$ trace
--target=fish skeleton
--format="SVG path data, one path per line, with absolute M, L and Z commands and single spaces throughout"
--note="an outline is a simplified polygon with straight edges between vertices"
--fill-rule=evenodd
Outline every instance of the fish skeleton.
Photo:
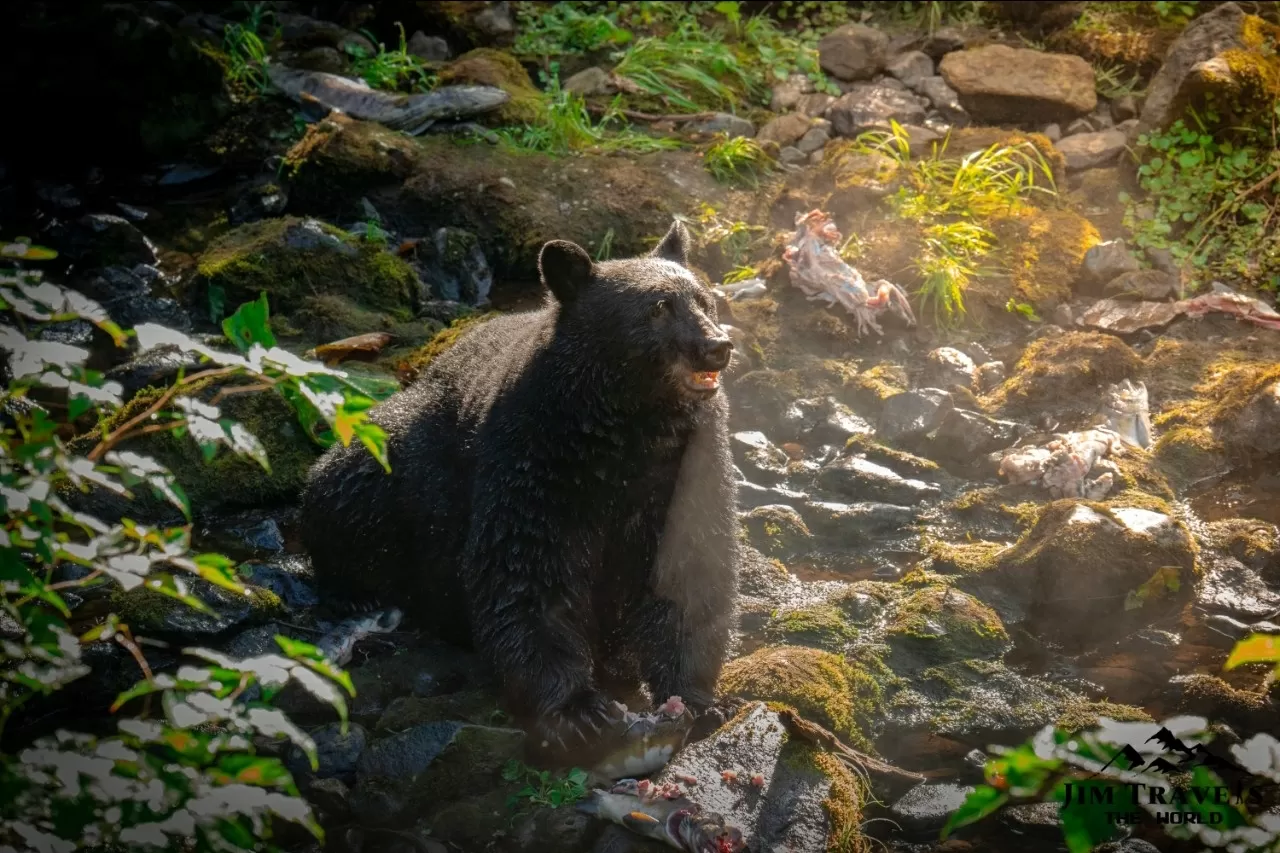
M 497 87 L 471 85 L 445 86 L 426 93 L 398 94 L 371 89 L 366 83 L 329 73 L 297 70 L 274 64 L 267 64 L 267 72 L 271 83 L 279 90 L 299 103 L 317 102 L 326 108 L 344 113 L 355 119 L 376 122 L 394 130 L 406 131 L 412 135 L 421 134 L 437 121 L 460 119 L 491 111 L 506 104 L 511 96 Z
M 392 632 L 397 628 L 402 618 L 401 610 L 391 608 L 387 610 L 370 613 L 366 615 L 345 620 L 325 634 L 316 644 L 317 649 L 323 653 L 334 666 L 343 666 L 349 661 L 357 643 L 371 634 Z
M 658 841 L 686 853 L 739 853 L 745 846 L 741 830 L 727 826 L 721 814 L 705 811 L 682 793 L 674 783 L 659 786 L 644 780 L 622 779 L 606 790 L 596 788 L 589 799 L 577 805 L 580 811 L 612 821 L 643 837 Z
M 1154 437 L 1149 414 L 1148 392 L 1144 383 L 1134 383 L 1127 379 L 1119 383 L 1109 386 L 1106 392 L 1102 414 L 1105 419 L 1105 426 L 1120 435 L 1123 440 L 1132 445 L 1144 448 L 1149 448 Z
M 735 301 L 739 299 L 753 298 L 764 294 L 768 291 L 764 280 L 759 278 L 753 278 L 730 284 L 723 284 L 715 286 L 711 289 L 727 301 Z

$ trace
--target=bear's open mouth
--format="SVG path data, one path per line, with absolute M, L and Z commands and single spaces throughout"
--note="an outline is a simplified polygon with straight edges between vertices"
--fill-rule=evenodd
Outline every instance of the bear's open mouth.
M 686 383 L 691 389 L 701 391 L 713 391 L 719 388 L 719 371 L 692 371 L 686 380 Z

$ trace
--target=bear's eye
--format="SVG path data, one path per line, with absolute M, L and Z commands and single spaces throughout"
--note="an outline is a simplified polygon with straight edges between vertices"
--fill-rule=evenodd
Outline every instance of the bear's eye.
M 669 309 L 667 300 L 663 299 L 654 303 L 650 310 L 651 317 L 657 318 L 663 316 Z

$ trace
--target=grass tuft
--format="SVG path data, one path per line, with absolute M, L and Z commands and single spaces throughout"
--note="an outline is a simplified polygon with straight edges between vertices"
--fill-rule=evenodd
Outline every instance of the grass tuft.
M 396 22 L 399 33 L 399 48 L 389 51 L 367 31 L 363 33 L 372 42 L 378 43 L 377 54 L 371 55 L 357 45 L 349 45 L 346 50 L 352 57 L 352 72 L 363 79 L 371 88 L 392 91 L 403 90 L 424 92 L 433 89 L 437 83 L 436 77 L 425 69 L 418 58 L 408 53 L 404 26 Z
M 758 186 L 761 178 L 773 171 L 773 160 L 755 140 L 744 137 L 730 138 L 721 133 L 703 154 L 704 165 L 714 178 L 722 182 L 744 184 L 754 187 Z

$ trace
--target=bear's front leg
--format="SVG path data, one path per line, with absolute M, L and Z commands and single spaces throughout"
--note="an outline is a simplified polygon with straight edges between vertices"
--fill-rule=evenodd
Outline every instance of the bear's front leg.
M 573 525 L 547 516 L 547 502 L 523 501 L 508 488 L 477 494 L 466 553 L 465 573 L 475 644 L 494 666 L 512 713 L 527 723 L 542 746 L 564 749 L 590 744 L 607 723 L 620 715 L 615 706 L 594 684 L 592 648 L 584 620 L 591 614 L 583 555 L 574 552 L 581 539 L 573 534 Z
M 635 610 L 631 633 L 643 676 L 650 689 L 654 703 L 661 703 L 672 696 L 680 696 L 685 704 L 696 711 L 704 710 L 713 704 L 718 680 L 724 661 L 732 624 L 732 610 L 682 613 L 674 603 L 654 597 Z

